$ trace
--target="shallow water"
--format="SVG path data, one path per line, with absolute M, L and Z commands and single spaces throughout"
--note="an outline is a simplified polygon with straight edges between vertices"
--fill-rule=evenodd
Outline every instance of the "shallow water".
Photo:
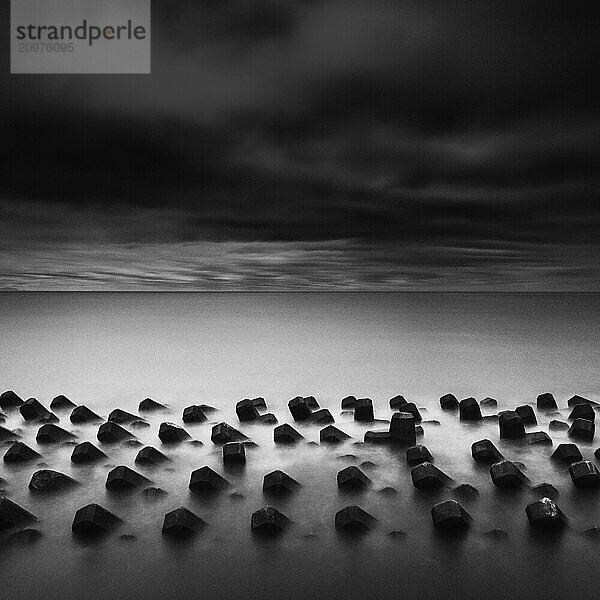
M 7 496 L 38 516 L 43 538 L 33 545 L 0 543 L 1 588 L 8 598 L 262 598 L 266 597 L 343 598 L 381 597 L 461 598 L 484 594 L 488 598 L 597 597 L 600 578 L 595 564 L 600 542 L 579 533 L 600 522 L 600 496 L 574 490 L 567 469 L 548 460 L 553 448 L 498 442 L 497 423 L 466 424 L 439 409 L 440 394 L 497 398 L 499 410 L 534 401 L 539 392 L 553 391 L 566 420 L 566 399 L 576 393 L 599 401 L 600 329 L 597 294 L 5 294 L 0 295 L 1 389 L 13 389 L 23 398 L 34 396 L 47 405 L 59 392 L 105 416 L 116 406 L 136 413 L 139 401 L 148 396 L 169 405 L 171 414 L 149 416 L 152 428 L 134 431 L 142 443 L 156 446 L 173 459 L 168 465 L 152 469 L 135 467 L 137 449 L 120 445 L 103 447 L 109 458 L 93 467 L 71 464 L 71 446 L 38 446 L 35 441 L 37 426 L 24 424 L 18 413 L 11 413 L 5 426 L 21 428 L 24 441 L 41 452 L 44 463 L 75 478 L 82 485 L 51 498 L 30 493 L 26 484 L 38 466 L 0 466 Z M 439 466 L 458 483 L 467 481 L 481 490 L 477 499 L 461 502 L 474 519 L 467 536 L 451 540 L 434 533 L 429 510 L 435 502 L 453 496 L 449 490 L 429 495 L 413 488 L 403 451 L 355 444 L 369 427 L 340 414 L 340 399 L 349 394 L 372 397 L 377 418 L 390 419 L 389 398 L 400 393 L 424 409 L 422 418 L 440 420 L 441 426 L 425 424 L 423 439 Z M 281 422 L 291 422 L 286 401 L 297 395 L 314 395 L 353 439 L 338 447 L 300 445 L 293 448 L 277 448 L 272 441 L 272 426 L 239 424 L 233 407 L 240 398 L 262 396 Z M 561 491 L 557 503 L 570 519 L 567 531 L 550 539 L 532 535 L 523 509 L 535 498 L 528 490 L 506 494 L 493 487 L 487 470 L 471 460 L 470 443 L 486 436 L 496 442 L 506 457 L 523 462 L 532 483 L 551 482 Z M 86 545 L 72 538 L 70 526 L 76 509 L 95 501 L 124 518 L 122 527 L 104 540 Z M 246 468 L 234 473 L 223 468 L 220 450 L 210 442 L 211 425 L 222 420 L 236 426 L 260 445 L 249 451 Z M 162 419 L 180 423 L 184 406 L 202 402 L 219 408 L 204 425 L 185 427 L 203 446 L 163 447 L 155 434 Z M 140 493 L 111 495 L 104 486 L 109 465 L 131 465 L 169 493 L 160 501 L 146 501 Z M 161 536 L 163 514 L 183 504 L 210 525 L 189 543 L 174 544 Z M 270 542 L 252 537 L 249 526 L 251 513 L 268 502 L 280 508 L 295 524 L 284 536 Z M 347 504 L 358 504 L 378 519 L 377 528 L 358 539 L 338 535 L 333 525 L 334 513 Z M 187 490 L 191 471 L 207 464 L 227 477 L 233 487 L 216 499 L 202 501 Z M 365 471 L 374 482 L 372 490 L 351 495 L 338 492 L 335 474 L 345 466 L 371 460 L 376 467 Z M 273 500 L 262 495 L 262 477 L 280 468 L 303 484 L 291 498 Z M 74 427 L 63 413 L 60 424 L 95 443 L 97 426 Z M 308 441 L 318 441 L 320 427 L 297 425 Z M 508 538 L 494 541 L 484 533 L 495 526 L 507 530 Z M 578 443 L 586 459 L 592 459 L 596 443 Z M 538 413 L 539 426 L 529 430 L 545 430 L 551 417 Z M 394 498 L 377 493 L 387 484 L 399 490 Z M 566 432 L 550 432 L 554 445 L 567 440 Z M 121 541 L 121 533 L 134 533 L 135 541 Z M 405 536 L 389 537 L 391 530 L 404 530 Z M 242 500 L 229 497 L 231 490 L 244 494 Z

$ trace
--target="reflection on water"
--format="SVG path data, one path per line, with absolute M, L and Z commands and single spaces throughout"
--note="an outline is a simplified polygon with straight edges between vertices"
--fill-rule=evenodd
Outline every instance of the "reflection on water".
M 169 405 L 172 413 L 147 416 L 152 428 L 134 430 L 140 442 L 160 448 L 172 461 L 156 467 L 137 467 L 133 461 L 139 449 L 120 444 L 102 446 L 108 458 L 90 466 L 71 463 L 72 445 L 36 445 L 36 429 L 11 412 L 5 427 L 21 429 L 23 440 L 42 454 L 41 463 L 75 478 L 82 485 L 53 496 L 30 493 L 27 485 L 38 464 L 0 465 L 0 477 L 8 496 L 38 516 L 43 538 L 33 545 L 0 543 L 2 588 L 8 598 L 273 598 L 452 597 L 595 597 L 599 579 L 595 558 L 600 542 L 579 532 L 600 522 L 600 496 L 574 489 L 566 466 L 548 460 L 553 448 L 497 440 L 497 423 L 464 424 L 439 409 L 438 398 L 449 390 L 460 397 L 497 397 L 500 410 L 533 401 L 540 392 L 553 391 L 566 420 L 566 399 L 575 393 L 599 400 L 598 380 L 600 327 L 597 295 L 469 294 L 268 294 L 35 294 L 0 296 L 1 387 L 48 403 L 59 392 L 105 416 L 116 406 L 133 413 L 146 395 Z M 426 420 L 440 420 L 441 426 L 425 423 L 423 439 L 439 467 L 457 483 L 469 482 L 481 491 L 475 499 L 460 501 L 473 518 L 471 530 L 462 538 L 439 536 L 431 526 L 430 507 L 452 494 L 447 489 L 428 494 L 413 488 L 404 453 L 396 448 L 356 445 L 370 425 L 354 423 L 351 415 L 340 416 L 340 399 L 349 394 L 372 397 L 377 418 L 390 419 L 388 399 L 399 393 L 416 402 Z M 507 458 L 524 463 L 531 483 L 552 482 L 560 492 L 557 502 L 570 520 L 567 531 L 549 538 L 533 535 L 527 523 L 524 507 L 535 498 L 528 489 L 505 493 L 491 485 L 488 469 L 475 463 L 469 454 L 472 441 L 490 437 Z M 294 448 L 273 445 L 272 425 L 240 424 L 233 409 L 237 399 L 262 395 L 281 423 L 291 422 L 286 401 L 297 395 L 315 395 L 352 439 L 336 448 L 305 443 L 319 440 L 319 426 L 295 425 L 307 440 Z M 105 538 L 90 544 L 72 537 L 70 527 L 76 509 L 95 501 L 124 519 L 121 527 Z M 259 445 L 248 449 L 245 468 L 224 470 L 220 450 L 210 442 L 211 425 L 222 420 L 234 425 Z M 163 446 L 156 436 L 163 420 L 181 423 L 182 408 L 196 402 L 218 407 L 205 424 L 184 426 L 193 438 L 204 443 Z M 105 489 L 107 471 L 120 464 L 132 467 L 169 493 L 151 500 L 138 491 L 116 494 Z M 176 544 L 161 535 L 163 514 L 184 504 L 209 524 L 193 540 Z M 275 540 L 250 535 L 250 513 L 271 502 L 294 522 L 290 530 Z M 347 504 L 357 504 L 378 519 L 376 527 L 364 536 L 340 536 L 333 526 L 335 513 Z M 206 464 L 229 479 L 231 488 L 213 497 L 194 496 L 187 488 L 191 471 Z M 335 474 L 347 465 L 374 462 L 365 472 L 374 483 L 369 490 L 339 493 Z M 302 484 L 294 494 L 273 498 L 262 493 L 262 476 L 279 468 Z M 60 422 L 82 440 L 96 441 L 97 425 L 72 425 L 63 413 Z M 592 460 L 596 444 L 578 443 L 584 458 Z M 548 422 L 556 417 L 538 413 L 539 430 L 548 431 Z M 507 530 L 506 539 L 484 535 L 493 527 Z M 554 446 L 568 439 L 565 432 L 551 432 Z M 396 488 L 397 495 L 379 493 L 386 485 Z

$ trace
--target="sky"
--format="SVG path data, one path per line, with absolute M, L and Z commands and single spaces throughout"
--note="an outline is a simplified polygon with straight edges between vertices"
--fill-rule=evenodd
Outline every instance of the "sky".
M 600 97 L 595 85 L 600 69 L 599 21 L 592 2 L 485 0 L 171 0 L 152 3 L 152 75 L 9 75 L 8 2 L 0 5 L 0 290 L 15 290 L 449 291 L 600 291 Z

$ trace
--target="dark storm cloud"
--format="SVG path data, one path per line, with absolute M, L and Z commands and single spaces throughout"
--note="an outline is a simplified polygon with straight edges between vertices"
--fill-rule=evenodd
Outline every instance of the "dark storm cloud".
M 426 289 L 465 288 L 600 289 L 599 241 L 600 101 L 594 83 L 598 69 L 597 19 L 589 2 L 420 2 L 260 0 L 180 1 L 153 4 L 153 75 L 149 76 L 3 76 L 1 80 L 0 245 L 5 255 L 2 278 L 11 287 L 62 287 L 67 280 L 117 287 L 277 288 Z M 197 274 L 192 265 L 206 265 L 206 273 Z

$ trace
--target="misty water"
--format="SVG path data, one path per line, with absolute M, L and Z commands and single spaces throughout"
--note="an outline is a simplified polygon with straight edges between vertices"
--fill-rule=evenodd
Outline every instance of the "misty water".
M 599 294 L 4 294 L 0 296 L 0 391 L 14 389 L 22 398 L 37 397 L 46 407 L 60 393 L 106 417 L 114 407 L 136 413 L 139 402 L 148 396 L 169 406 L 171 413 L 146 416 L 153 427 L 133 432 L 144 445 L 153 445 L 173 459 L 168 464 L 150 469 L 134 465 L 138 448 L 121 445 L 100 446 L 96 439 L 97 425 L 74 426 L 63 412 L 60 425 L 103 448 L 109 458 L 92 466 L 71 463 L 72 445 L 39 446 L 34 439 L 39 426 L 26 424 L 18 412 L 9 412 L 5 427 L 19 430 L 24 441 L 42 454 L 42 459 L 23 465 L 0 464 L 5 495 L 36 515 L 43 537 L 33 545 L 7 541 L 7 533 L 0 540 L 0 589 L 6 598 L 213 598 L 468 598 L 598 597 L 600 577 L 597 565 L 600 539 L 582 535 L 584 529 L 600 524 L 600 495 L 574 489 L 566 467 L 548 460 L 553 448 L 498 441 L 498 423 L 461 424 L 456 415 L 439 410 L 439 397 L 449 391 L 458 397 L 497 398 L 500 410 L 535 401 L 538 394 L 549 391 L 555 394 L 565 421 L 569 414 L 565 401 L 575 393 L 600 402 Z M 350 415 L 341 415 L 340 399 L 348 395 L 373 398 L 376 419 L 390 419 L 389 399 L 399 393 L 422 408 L 424 420 L 439 420 L 442 425 L 424 424 L 423 442 L 434 455 L 435 463 L 458 483 L 468 482 L 481 490 L 477 499 L 460 501 L 474 519 L 468 534 L 456 539 L 438 535 L 432 527 L 430 509 L 434 503 L 453 496 L 451 489 L 429 494 L 414 488 L 402 449 L 360 445 L 366 430 L 387 427 L 355 423 Z M 293 423 L 286 403 L 296 395 L 314 395 L 352 438 L 343 445 L 279 447 L 273 443 L 273 425 L 240 424 L 234 412 L 237 400 L 262 396 L 281 423 Z M 471 459 L 471 442 L 490 437 L 507 458 L 524 463 L 532 483 L 550 482 L 559 489 L 558 503 L 570 521 L 564 533 L 546 538 L 532 534 L 524 507 L 537 498 L 527 489 L 505 493 L 493 486 L 487 469 Z M 103 539 L 87 543 L 72 537 L 71 525 L 76 509 L 95 501 L 124 519 L 121 527 Z M 247 451 L 247 467 L 234 472 L 223 468 L 221 449 L 210 442 L 211 425 L 223 421 L 240 429 L 259 445 Z M 165 448 L 156 436 L 161 421 L 180 423 L 184 406 L 203 403 L 219 408 L 204 424 L 184 427 L 202 446 L 187 443 Z M 113 465 L 129 465 L 169 493 L 151 502 L 138 491 L 118 495 L 105 490 L 106 475 Z M 174 543 L 160 533 L 165 512 L 184 505 L 201 517 L 209 526 L 187 543 Z M 268 503 L 276 506 L 294 522 L 283 536 L 268 541 L 250 535 L 251 513 Z M 358 504 L 379 520 L 368 534 L 351 538 L 335 532 L 333 515 L 347 504 Z M 78 487 L 51 496 L 29 492 L 28 483 L 39 462 L 78 480 Z M 231 489 L 209 500 L 196 497 L 187 489 L 191 471 L 207 464 L 230 480 Z M 374 462 L 364 470 L 374 483 L 369 491 L 351 494 L 338 492 L 335 474 L 346 465 Z M 292 497 L 273 499 L 262 494 L 262 476 L 281 468 L 302 485 Z M 308 441 L 319 441 L 319 426 L 295 424 Z M 585 458 L 593 461 L 597 443 L 577 442 Z M 552 417 L 538 412 L 538 430 L 547 431 Z M 505 529 L 508 537 L 498 540 L 484 534 L 495 527 Z M 568 439 L 566 432 L 551 431 L 554 447 Z M 378 493 L 386 485 L 397 489 L 395 497 Z

